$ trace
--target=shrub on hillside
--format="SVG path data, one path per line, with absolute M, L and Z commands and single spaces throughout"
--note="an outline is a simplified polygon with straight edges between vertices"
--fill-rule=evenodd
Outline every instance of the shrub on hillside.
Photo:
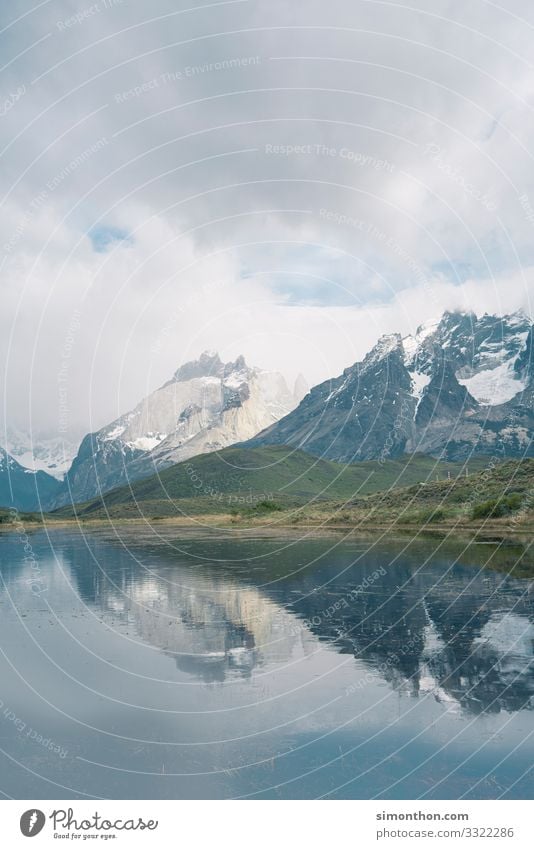
M 273 501 L 267 500 L 263 500 L 258 503 L 253 509 L 259 512 L 278 512 L 284 510 L 280 505 Z
M 521 507 L 522 497 L 520 493 L 514 493 L 498 498 L 493 498 L 475 505 L 472 510 L 472 519 L 497 518 L 505 516 L 516 511 Z

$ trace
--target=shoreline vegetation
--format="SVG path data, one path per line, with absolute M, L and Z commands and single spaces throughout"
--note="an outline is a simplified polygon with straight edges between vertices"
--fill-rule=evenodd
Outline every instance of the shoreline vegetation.
M 231 448 L 217 454 L 205 455 L 167 469 L 158 475 L 116 489 L 86 503 L 62 508 L 51 513 L 17 513 L 17 520 L 30 527 L 57 527 L 148 524 L 207 529 L 270 529 L 273 533 L 291 529 L 348 530 L 369 534 L 375 531 L 448 535 L 453 532 L 475 536 L 534 537 L 534 459 L 496 461 L 489 457 L 466 464 L 441 462 L 423 455 L 416 455 L 395 461 L 361 463 L 346 465 L 321 460 L 299 452 L 277 447 L 257 449 Z M 14 529 L 13 510 L 0 509 L 0 530 Z
M 466 522 L 426 524 L 404 523 L 397 521 L 389 523 L 372 521 L 355 523 L 346 519 L 339 519 L 334 515 L 318 515 L 295 521 L 288 516 L 282 516 L 276 520 L 265 518 L 250 519 L 227 513 L 197 515 L 197 517 L 153 517 L 149 516 L 134 518 L 112 516 L 108 518 L 55 518 L 49 514 L 20 514 L 20 518 L 26 525 L 26 530 L 87 528 L 124 527 L 174 527 L 186 530 L 224 530 L 249 531 L 262 530 L 275 534 L 286 532 L 298 532 L 299 528 L 303 530 L 323 532 L 333 531 L 349 531 L 355 535 L 370 536 L 375 532 L 438 536 L 448 536 L 452 532 L 471 537 L 488 536 L 499 538 L 523 538 L 531 540 L 534 546 L 534 515 L 530 520 L 519 525 L 502 521 Z M 15 523 L 4 521 L 0 518 L 0 533 L 16 532 Z

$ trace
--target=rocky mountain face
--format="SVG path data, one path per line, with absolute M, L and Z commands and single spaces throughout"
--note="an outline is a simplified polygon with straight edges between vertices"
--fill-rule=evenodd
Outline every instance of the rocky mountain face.
M 249 367 L 241 356 L 235 362 L 223 363 L 216 352 L 206 352 L 196 361 L 187 363 L 178 369 L 171 380 L 143 400 L 132 410 L 99 431 L 85 437 L 65 479 L 64 486 L 54 506 L 83 501 L 117 486 L 152 474 L 173 464 L 197 455 L 212 452 L 252 437 L 294 409 L 306 390 L 300 382 L 293 394 L 280 374 Z
M 346 369 L 340 376 L 314 387 L 293 412 L 251 440 L 252 445 L 287 444 L 330 459 L 349 462 L 365 459 L 385 459 L 416 452 L 442 456 L 450 460 L 462 460 L 473 454 L 501 457 L 532 456 L 534 423 L 533 324 L 523 311 L 502 317 L 447 311 L 440 320 L 421 326 L 414 335 L 403 338 L 398 334 L 383 336 L 363 360 Z
M 8 453 L 0 447 L 0 506 L 6 508 L 12 507 L 19 511 L 31 512 L 40 510 L 43 505 L 49 505 L 59 494 L 62 485 L 53 477 L 42 471 L 33 471 L 26 468 L 19 463 Z

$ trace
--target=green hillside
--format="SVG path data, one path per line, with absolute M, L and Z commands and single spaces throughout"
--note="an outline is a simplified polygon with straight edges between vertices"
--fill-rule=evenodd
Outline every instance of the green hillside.
M 465 474 L 465 465 L 439 462 L 429 456 L 417 455 L 386 462 L 369 461 L 348 465 L 315 458 L 306 453 L 281 446 L 256 448 L 234 447 L 215 453 L 200 456 L 171 467 L 156 475 L 113 490 L 101 497 L 73 507 L 63 508 L 53 514 L 58 517 L 102 518 L 106 516 L 134 518 L 141 516 L 148 518 L 238 512 L 254 509 L 257 513 L 328 502 L 352 500 L 395 487 L 405 487 L 438 478 L 444 480 Z M 483 458 L 469 464 L 471 472 L 484 466 Z
M 374 494 L 364 500 L 358 499 L 353 502 L 353 506 L 395 516 L 400 520 L 419 524 L 453 520 L 480 521 L 500 519 L 512 520 L 529 518 L 534 510 L 534 459 L 523 459 L 491 464 L 467 477 L 459 476 L 454 479 L 421 483 L 392 492 L 383 492 Z
M 445 528 L 470 529 L 483 528 L 531 534 L 534 527 L 534 459 L 504 461 L 496 464 L 490 462 L 481 470 L 439 481 L 429 480 L 406 486 L 382 491 L 325 505 L 316 503 L 307 505 L 294 511 L 291 517 L 291 524 L 340 525 L 364 529 L 410 527 L 421 529 Z

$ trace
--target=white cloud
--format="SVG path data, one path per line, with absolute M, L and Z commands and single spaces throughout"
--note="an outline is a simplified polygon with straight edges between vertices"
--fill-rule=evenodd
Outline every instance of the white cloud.
M 1 340 L 8 418 L 53 428 L 58 418 L 57 376 L 73 315 L 81 313 L 68 365 L 68 393 L 72 428 L 98 427 L 170 376 L 178 364 L 208 346 L 293 375 L 303 369 L 310 382 L 328 377 L 360 357 L 381 332 L 409 330 L 441 309 L 459 306 L 481 312 L 531 308 L 534 228 L 527 211 L 534 202 L 534 172 L 530 150 L 533 125 L 532 9 L 525 0 L 503 9 L 482 0 L 411 5 L 337 0 L 302 4 L 242 2 L 183 12 L 168 0 L 155 0 L 149 7 L 124 1 L 111 7 L 99 0 L 95 13 L 65 1 L 39 8 L 3 32 L 6 66 L 0 75 L 0 124 L 3 134 L 0 220 L 3 297 Z M 87 233 L 102 226 L 130 234 L 107 253 L 96 253 Z M 0 29 L 18 15 L 3 9 Z

